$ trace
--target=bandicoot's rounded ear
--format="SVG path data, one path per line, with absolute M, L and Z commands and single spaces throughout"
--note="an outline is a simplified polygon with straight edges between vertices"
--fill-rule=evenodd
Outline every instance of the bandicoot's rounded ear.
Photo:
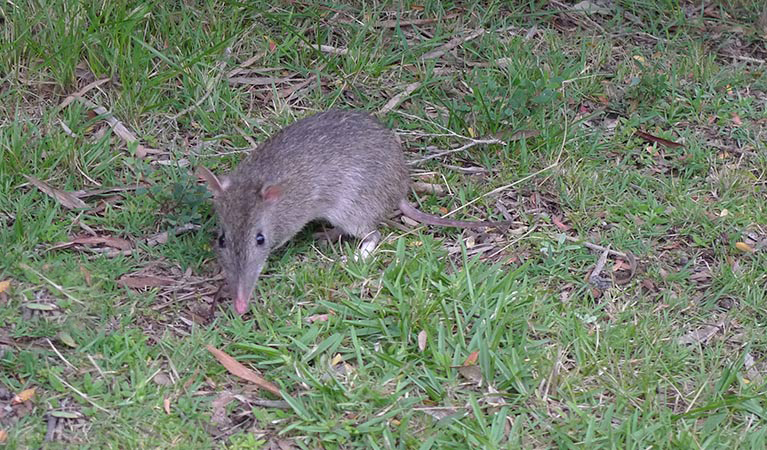
M 276 201 L 282 197 L 283 192 L 281 186 L 272 184 L 267 184 L 262 187 L 261 192 L 261 196 L 264 201 L 268 203 L 272 203 Z
M 215 196 L 221 195 L 229 186 L 230 182 L 228 178 L 224 176 L 219 178 L 209 170 L 202 166 L 197 166 L 196 175 L 207 183 L 209 191 Z

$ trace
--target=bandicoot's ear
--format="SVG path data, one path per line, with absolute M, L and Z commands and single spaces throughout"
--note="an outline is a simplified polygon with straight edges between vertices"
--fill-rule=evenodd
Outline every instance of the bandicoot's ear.
M 264 201 L 268 203 L 274 203 L 282 197 L 283 192 L 281 186 L 272 184 L 268 184 L 263 186 L 261 190 L 261 196 Z
M 223 176 L 219 178 L 209 170 L 203 166 L 199 166 L 196 171 L 197 176 L 207 182 L 209 191 L 215 196 L 221 195 L 230 185 L 230 181 L 227 177 Z

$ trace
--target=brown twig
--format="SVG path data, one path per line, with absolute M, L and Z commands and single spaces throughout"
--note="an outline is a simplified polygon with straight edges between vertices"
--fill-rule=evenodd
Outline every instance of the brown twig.
M 446 194 L 445 190 L 443 186 L 439 184 L 428 183 L 424 182 L 412 182 L 411 187 L 416 193 L 421 194 L 427 194 L 439 196 L 443 196 Z
M 52 287 L 58 291 L 72 301 L 83 306 L 85 303 L 81 301 L 72 295 L 67 292 L 64 288 L 46 277 L 36 270 L 24 263 L 20 263 L 19 266 L 22 269 L 30 271 L 46 282 Z
M 422 61 L 438 58 L 453 49 L 469 41 L 477 38 L 481 36 L 485 33 L 485 29 L 478 29 L 466 35 L 456 37 L 439 47 L 425 54 L 421 58 Z
M 296 81 L 296 79 L 291 77 L 244 77 L 241 76 L 237 77 L 232 77 L 228 78 L 228 82 L 232 84 L 237 84 L 255 86 L 267 86 L 285 83 L 285 82 Z
M 406 98 L 421 86 L 423 84 L 420 82 L 415 82 L 407 85 L 404 90 L 390 99 L 378 112 L 379 115 L 383 115 L 387 113 L 395 108 Z
M 253 56 L 242 63 L 236 68 L 230 71 L 227 75 L 228 79 L 246 71 L 244 69 L 255 63 L 266 55 L 266 52 L 262 52 Z
M 565 235 L 565 239 L 571 242 L 581 244 L 586 247 L 592 250 L 603 252 L 617 256 L 628 260 L 629 256 L 625 253 L 610 249 L 606 247 L 583 240 L 578 238 Z
M 235 128 L 250 145 L 252 149 L 254 149 L 258 147 L 258 145 L 256 141 L 251 137 L 247 134 L 246 134 L 244 130 L 239 127 L 235 125 Z
M 96 104 L 82 96 L 75 96 L 79 101 L 89 108 L 93 110 L 96 114 L 105 116 L 104 118 L 118 137 L 128 143 L 138 142 L 139 141 L 135 134 L 131 131 L 119 120 L 105 108 Z M 151 148 L 138 143 L 136 152 L 138 157 L 142 158 L 149 154 L 161 154 L 162 151 Z
M 571 6 L 560 2 L 556 0 L 550 0 L 550 3 L 561 9 L 561 13 L 565 15 L 575 22 L 581 23 L 586 22 L 590 26 L 595 28 L 603 34 L 607 33 L 600 25 L 581 11 L 574 11 Z M 577 15 L 576 13 L 582 13 Z
M 599 276 L 607 263 L 607 259 L 609 255 L 609 249 L 605 248 L 602 252 L 594 268 L 589 276 L 589 280 L 593 285 L 598 285 L 600 279 Z
M 174 228 L 170 230 L 152 235 L 147 237 L 142 240 L 147 246 L 151 247 L 166 243 L 170 235 L 176 236 L 192 230 L 199 229 L 199 225 L 189 223 Z M 87 248 L 87 250 L 95 254 L 87 258 L 92 259 L 99 257 L 104 257 L 111 258 L 119 256 L 128 256 L 141 250 L 136 248 L 125 250 L 109 249 Z
M 570 236 L 564 235 L 566 240 L 583 245 L 583 246 L 592 250 L 602 252 L 602 254 L 590 277 L 596 277 L 601 271 L 606 261 L 607 255 L 612 255 L 620 257 L 629 263 L 629 275 L 620 279 L 616 279 L 614 283 L 621 285 L 627 284 L 633 278 L 636 273 L 637 267 L 637 261 L 635 256 L 631 253 L 626 253 L 618 251 Z
M 507 144 L 503 141 L 498 139 L 471 139 L 470 142 L 458 148 L 446 150 L 441 152 L 426 156 L 422 158 L 415 160 L 409 162 L 410 165 L 414 165 L 422 163 L 422 162 L 441 157 L 450 154 L 458 152 L 464 151 L 474 146 L 479 145 L 483 145 L 498 144 L 503 145 Z
M 452 13 L 439 18 L 411 19 L 404 20 L 394 19 L 386 20 L 376 23 L 375 26 L 383 28 L 391 28 L 411 26 L 425 25 L 437 22 L 441 20 L 446 20 L 455 18 L 460 16 L 462 13 Z
M 242 364 L 226 353 L 210 345 L 205 348 L 232 374 L 254 384 L 258 387 L 272 393 L 277 396 L 282 396 L 280 389 L 273 383 L 267 380 L 254 371 L 246 367 Z
M 291 409 L 289 403 L 283 400 L 277 400 L 255 399 L 248 399 L 248 403 L 253 405 L 267 408 L 284 409 Z
M 44 439 L 45 442 L 54 442 L 56 433 L 58 421 L 57 417 L 49 413 L 45 414 L 46 420 L 47 430 Z
M 294 85 L 289 86 L 277 92 L 276 95 L 279 98 L 285 99 L 290 97 L 296 92 L 301 89 L 302 89 L 318 79 L 318 72 L 324 69 L 324 64 L 316 69 L 317 72 L 311 75 L 304 80 Z M 272 92 L 270 92 L 265 96 L 264 101 L 269 102 L 272 98 Z
M 87 204 L 79 198 L 73 193 L 56 189 L 51 186 L 47 183 L 34 177 L 25 174 L 23 175 L 27 180 L 28 182 L 38 188 L 42 192 L 54 199 L 63 206 L 68 209 L 79 209 L 86 208 Z
M 340 48 L 327 45 L 319 45 L 319 47 L 315 46 L 314 44 L 310 44 L 302 42 L 301 46 L 322 52 L 337 55 L 345 55 L 349 53 L 349 50 L 346 48 Z
M 88 91 L 104 84 L 110 80 L 110 78 L 104 78 L 99 80 L 94 81 L 88 84 L 79 91 L 66 97 L 64 101 L 59 105 L 58 109 L 62 109 L 69 105 L 73 101 L 79 97 L 84 96 Z

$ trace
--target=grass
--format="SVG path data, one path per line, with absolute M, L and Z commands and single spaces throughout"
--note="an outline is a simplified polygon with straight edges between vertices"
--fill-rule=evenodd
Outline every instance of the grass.
M 718 2 L 705 9 L 695 2 L 620 0 L 601 13 L 563 12 L 556 2 L 284 3 L 188 2 L 12 2 L 0 8 L 0 249 L 0 280 L 11 284 L 0 296 L 0 429 L 9 448 L 85 446 L 131 448 L 263 447 L 340 448 L 764 448 L 767 433 L 765 395 L 767 243 L 765 30 L 759 27 L 759 2 Z M 442 185 L 450 196 L 419 195 L 420 208 L 437 214 L 473 202 L 455 216 L 516 220 L 512 230 L 487 232 L 382 227 L 386 239 L 372 260 L 341 262 L 354 248 L 313 242 L 309 229 L 271 257 L 249 314 L 236 318 L 225 298 L 210 311 L 221 281 L 211 246 L 216 228 L 207 196 L 190 169 L 199 163 L 221 172 L 233 167 L 251 145 L 302 116 L 333 106 L 377 111 L 414 81 L 421 85 L 380 119 L 400 133 L 410 161 L 493 135 L 507 144 L 482 145 L 413 165 L 414 178 Z M 102 78 L 111 80 L 83 95 L 111 112 L 148 147 L 161 150 L 143 157 L 79 100 L 59 108 L 65 97 Z M 222 349 L 279 386 L 284 395 L 278 399 L 229 374 L 205 349 L 208 344 Z M 130 188 L 83 197 L 89 208 L 70 211 L 26 181 L 30 175 L 62 191 Z M 636 256 L 639 267 L 631 278 L 625 258 L 610 256 L 598 282 L 588 282 L 600 254 L 563 238 L 562 233 Z M 130 254 L 105 254 L 104 245 L 51 249 L 78 236 L 120 237 L 132 243 Z M 482 28 L 487 31 L 438 57 L 423 59 L 448 41 Z M 151 246 L 145 238 L 190 223 L 201 227 Z M 123 285 L 125 275 L 161 280 L 160 286 L 136 289 Z M 637 130 L 685 145 L 673 148 L 637 137 Z M 14 405 L 10 396 L 35 387 L 32 400 Z M 230 71 L 239 67 L 251 84 L 229 81 Z M 317 43 L 345 50 L 342 54 L 308 48 Z M 413 19 L 432 19 L 415 27 L 401 22 Z M 748 243 L 756 252 L 739 251 L 737 243 Z

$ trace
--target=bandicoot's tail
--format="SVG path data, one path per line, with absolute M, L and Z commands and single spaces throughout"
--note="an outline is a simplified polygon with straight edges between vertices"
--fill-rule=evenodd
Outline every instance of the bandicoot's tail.
M 425 213 L 417 209 L 406 200 L 403 199 L 398 206 L 401 212 L 406 216 L 423 224 L 439 226 L 465 228 L 488 227 L 506 227 L 510 225 L 511 221 L 463 221 L 445 218 Z

